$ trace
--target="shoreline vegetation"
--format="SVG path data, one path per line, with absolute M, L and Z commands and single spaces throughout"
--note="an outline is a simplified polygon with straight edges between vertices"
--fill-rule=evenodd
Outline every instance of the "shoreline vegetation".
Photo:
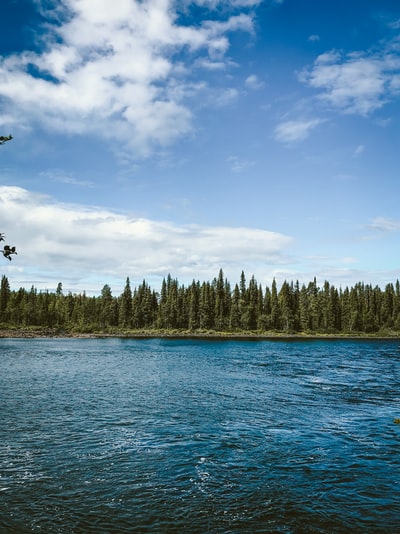
M 383 288 L 360 282 L 351 287 L 337 288 L 326 280 L 320 287 L 315 278 L 308 285 L 284 281 L 279 289 L 274 278 L 271 287 L 264 287 L 252 277 L 247 281 L 243 270 L 238 283 L 231 285 L 220 268 L 219 275 L 211 281 L 203 282 L 193 280 L 191 284 L 183 285 L 169 275 L 163 281 L 158 293 L 144 280 L 138 287 L 132 288 L 128 277 L 121 295 L 114 296 L 109 285 L 105 284 L 98 296 L 88 296 L 86 292 L 75 294 L 63 292 L 62 283 L 58 284 L 56 291 L 38 291 L 35 287 L 12 290 L 6 276 L 2 276 L 0 288 L 0 337 L 89 337 L 213 339 L 350 339 L 400 339 L 400 282 L 389 283 Z
M 134 330 L 98 332 L 74 332 L 55 329 L 41 328 L 34 328 L 0 328 L 0 339 L 12 338 L 17 339 L 42 338 L 61 338 L 94 339 L 116 338 L 125 339 L 154 339 L 221 340 L 244 341 L 256 341 L 269 340 L 273 341 L 322 340 L 400 340 L 400 335 L 396 332 L 382 332 L 371 334 L 360 333 L 344 334 L 319 334 L 302 332 L 291 334 L 283 332 L 231 332 L 209 331 L 189 331 L 143 330 Z

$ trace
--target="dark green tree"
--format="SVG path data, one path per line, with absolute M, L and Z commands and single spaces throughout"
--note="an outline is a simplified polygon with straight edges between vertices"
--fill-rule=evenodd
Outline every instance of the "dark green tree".
M 132 294 L 129 277 L 127 277 L 125 286 L 124 290 L 120 296 L 119 315 L 119 325 L 124 328 L 128 328 L 132 326 Z
M 200 283 L 193 281 L 188 291 L 189 305 L 189 309 L 188 326 L 189 330 L 194 331 L 198 329 L 200 325 L 200 318 L 199 314 L 200 308 Z
M 258 285 L 253 275 L 250 280 L 249 285 L 246 291 L 245 300 L 244 298 L 245 303 L 242 309 L 242 318 L 241 316 L 242 327 L 247 330 L 257 330 L 257 323 L 258 299 L 259 293 L 258 289 Z M 242 306 L 243 304 L 243 298 L 242 300 Z
M 6 320 L 6 311 L 10 298 L 11 292 L 9 283 L 8 278 L 4 275 L 3 275 L 1 280 L 0 295 L 0 317 L 1 321 Z
M 238 284 L 235 284 L 231 300 L 230 321 L 229 325 L 231 330 L 238 330 L 241 324 L 240 301 L 240 292 Z
M 205 282 L 201 285 L 200 298 L 200 329 L 210 329 L 214 328 L 214 312 L 215 302 L 213 291 L 210 282 Z
M 110 327 L 114 327 L 118 325 L 118 307 L 117 300 L 113 298 L 111 289 L 109 285 L 105 284 L 102 289 L 101 293 L 100 302 L 100 324 L 101 328 L 106 329 Z
M 294 331 L 295 318 L 294 315 L 294 306 L 292 289 L 288 282 L 284 281 L 281 287 L 278 298 L 281 320 L 281 325 L 284 331 L 290 333 Z
M 279 303 L 278 299 L 278 295 L 277 286 L 275 278 L 274 278 L 272 283 L 271 290 L 271 316 L 270 325 L 271 329 L 276 330 L 280 330 L 281 326 L 281 315 Z

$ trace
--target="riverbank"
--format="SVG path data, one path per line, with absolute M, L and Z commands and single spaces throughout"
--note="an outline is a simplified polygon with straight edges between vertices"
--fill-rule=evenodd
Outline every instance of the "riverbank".
M 193 331 L 163 330 L 134 330 L 103 332 L 73 332 L 55 329 L 16 328 L 12 329 L 0 329 L 0 338 L 15 338 L 19 339 L 40 338 L 74 338 L 83 339 L 120 338 L 143 339 L 159 338 L 178 339 L 241 340 L 315 340 L 359 339 L 377 340 L 400 339 L 400 334 L 396 332 L 380 333 L 369 334 L 363 333 L 339 334 L 308 333 L 306 332 L 290 334 L 281 332 L 241 332 Z

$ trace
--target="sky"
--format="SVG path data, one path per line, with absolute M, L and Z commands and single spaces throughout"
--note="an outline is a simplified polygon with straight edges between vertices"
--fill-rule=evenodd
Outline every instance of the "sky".
M 6 243 L 18 247 L 12 262 L 2 258 L 1 273 L 6 275 L 13 290 L 22 287 L 53 291 L 61 281 L 64 292 L 98 294 L 106 283 L 117 296 L 123 289 L 127 276 L 134 287 L 145 279 L 156 291 L 169 273 L 182 284 L 213 279 L 221 269 L 232 284 L 238 282 L 243 269 L 248 280 L 253 275 L 263 287 L 286 280 L 308 284 L 315 276 L 321 287 L 325 280 L 343 289 L 360 281 L 382 287 L 400 277 L 400 1 L 391 0 L 113 0 L 2 0 L 0 22 L 0 135 L 13 135 L 13 140 L 0 147 L 0 231 L 6 234 Z

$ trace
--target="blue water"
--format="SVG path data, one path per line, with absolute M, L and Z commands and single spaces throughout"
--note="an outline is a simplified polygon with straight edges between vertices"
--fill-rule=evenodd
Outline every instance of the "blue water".
M 393 422 L 400 414 L 400 341 L 353 341 L 261 342 L 100 339 L 58 339 L 14 340 L 0 340 L 0 532 L 87 533 L 342 533 L 400 533 L 400 426 Z

